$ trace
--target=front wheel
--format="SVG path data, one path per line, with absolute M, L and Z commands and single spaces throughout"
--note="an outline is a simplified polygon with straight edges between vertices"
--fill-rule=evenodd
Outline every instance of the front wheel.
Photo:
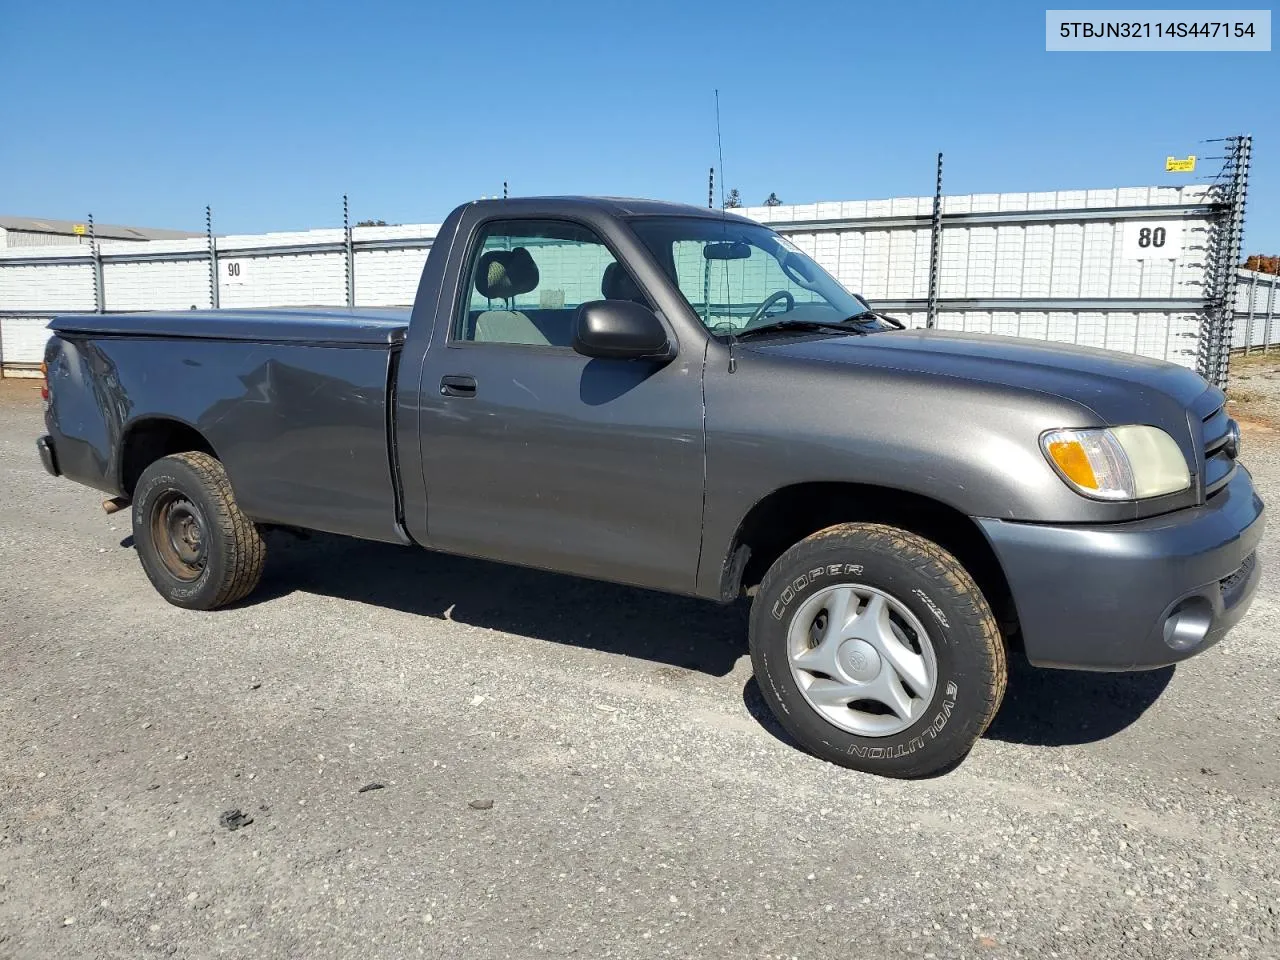
M 240 600 L 258 585 L 265 561 L 265 545 L 254 523 L 239 510 L 221 462 L 204 452 L 188 452 L 160 458 L 145 469 L 138 481 L 133 496 L 133 534 L 138 555 L 147 576 L 164 599 L 184 608 L 211 610 Z
M 961 761 L 992 720 L 1003 697 L 1007 677 L 1004 645 L 991 610 L 973 579 L 950 553 L 921 536 L 886 525 L 852 523 L 828 527 L 793 546 L 772 565 L 754 599 L 750 624 L 750 651 L 760 691 L 786 731 L 811 753 L 839 765 L 890 777 L 923 777 L 943 771 Z

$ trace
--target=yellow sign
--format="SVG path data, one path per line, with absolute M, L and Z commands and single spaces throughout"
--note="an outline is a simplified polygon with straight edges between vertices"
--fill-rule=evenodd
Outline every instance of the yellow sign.
M 84 235 L 86 232 L 86 228 L 84 224 L 73 224 L 73 233 L 76 235 Z
M 1196 160 L 1196 155 L 1190 155 L 1184 159 L 1180 159 L 1172 156 L 1167 156 L 1165 168 L 1167 172 L 1192 172 L 1195 170 Z

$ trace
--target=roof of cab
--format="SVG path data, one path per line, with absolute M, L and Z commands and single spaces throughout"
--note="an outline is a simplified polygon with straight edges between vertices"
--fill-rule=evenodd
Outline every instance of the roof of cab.
M 754 222 L 733 213 L 674 202 L 637 198 L 580 196 L 537 196 L 472 201 L 473 205 L 507 205 L 515 209 L 522 207 L 536 207 L 541 210 L 549 208 L 562 207 L 567 211 L 589 207 L 620 217 L 655 216 L 677 216 L 722 219 L 727 218 L 746 223 Z

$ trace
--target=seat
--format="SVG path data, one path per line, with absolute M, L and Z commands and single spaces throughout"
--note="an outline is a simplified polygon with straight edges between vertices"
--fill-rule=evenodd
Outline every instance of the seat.
M 526 247 L 518 247 L 510 251 L 494 250 L 485 252 L 478 262 L 475 280 L 476 290 L 488 300 L 499 299 L 510 301 L 514 297 L 534 290 L 539 284 L 539 270 Z M 494 342 L 536 345 L 550 345 L 550 340 L 527 315 L 519 311 L 509 309 L 484 311 L 476 317 L 474 339 L 479 342 Z
M 611 300 L 629 300 L 645 306 L 649 306 L 648 300 L 628 272 L 618 262 L 612 262 L 605 268 L 601 283 L 601 291 L 604 298 Z

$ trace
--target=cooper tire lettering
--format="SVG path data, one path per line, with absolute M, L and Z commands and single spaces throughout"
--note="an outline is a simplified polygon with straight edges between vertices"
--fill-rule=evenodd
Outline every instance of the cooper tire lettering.
M 785 730 L 802 746 L 823 759 L 845 766 L 895 778 L 933 775 L 958 763 L 989 724 L 1003 696 L 1006 677 L 1005 651 L 1000 631 L 982 593 L 966 570 L 940 546 L 906 530 L 868 523 L 850 523 L 828 528 L 790 548 L 770 568 L 756 592 L 751 617 L 751 654 L 761 693 Z M 845 583 L 881 592 L 914 609 L 915 631 L 923 630 L 936 657 L 930 701 L 916 701 L 906 722 L 889 736 L 846 728 L 809 702 L 792 667 L 793 619 L 800 609 L 809 610 L 814 594 Z M 960 697 L 960 679 L 964 679 L 965 697 Z
M 925 739 L 927 735 L 930 741 L 936 740 L 953 712 L 958 688 L 954 682 L 947 682 L 945 698 L 940 705 L 940 709 L 932 721 L 920 734 L 913 736 L 905 743 L 899 743 L 894 748 L 893 757 L 908 756 L 925 748 Z M 878 754 L 874 752 L 877 748 L 871 748 L 852 743 L 848 749 L 849 754 L 865 759 L 873 759 L 879 756 L 888 756 L 888 754 Z
M 815 567 L 797 577 L 782 590 L 777 600 L 771 607 L 771 615 L 776 620 L 781 621 L 785 614 L 786 609 L 801 591 L 822 576 L 834 577 L 842 575 L 861 575 L 864 571 L 863 565 L 848 563 L 833 563 L 825 566 Z
M 950 629 L 950 622 L 939 607 L 923 590 L 917 588 L 912 590 L 912 594 L 921 600 L 928 608 L 941 625 L 945 628 Z

